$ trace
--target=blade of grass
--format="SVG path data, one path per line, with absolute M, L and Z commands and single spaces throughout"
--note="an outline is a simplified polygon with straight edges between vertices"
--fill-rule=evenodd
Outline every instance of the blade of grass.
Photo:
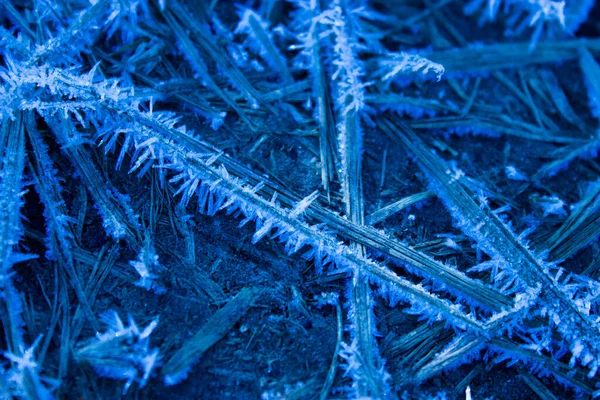
M 222 339 L 245 314 L 260 297 L 262 290 L 258 288 L 245 287 L 222 308 L 215 313 L 192 338 L 188 339 L 179 350 L 172 355 L 162 368 L 162 373 L 167 384 L 174 384 L 184 378 L 192 367 L 206 351 Z

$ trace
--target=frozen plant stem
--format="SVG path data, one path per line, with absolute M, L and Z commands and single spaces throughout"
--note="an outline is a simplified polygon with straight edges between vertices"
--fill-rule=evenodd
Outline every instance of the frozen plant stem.
M 321 178 L 323 186 L 328 198 L 330 197 L 330 181 L 333 180 L 335 160 L 333 146 L 335 141 L 333 113 L 331 107 L 331 96 L 327 84 L 325 71 L 322 59 L 320 45 L 317 39 L 318 31 L 316 26 L 313 31 L 309 32 L 313 37 L 313 44 L 311 52 L 314 67 L 313 78 L 315 82 L 317 102 L 317 110 L 319 129 L 319 140 L 321 171 Z
M 14 287 L 12 280 L 13 273 L 12 267 L 16 264 L 36 257 L 19 253 L 16 249 L 21 237 L 22 231 L 20 218 L 21 214 L 23 190 L 23 176 L 25 160 L 25 133 L 22 113 L 18 112 L 13 121 L 7 118 L 2 121 L 0 132 L 0 281 L 0 312 L 8 350 L 3 355 L 10 360 L 12 365 L 10 372 L 5 372 L 2 367 L 2 373 L 13 379 L 19 380 L 20 384 L 10 383 L 14 388 L 5 393 L 10 396 L 11 392 L 30 399 L 47 399 L 51 398 L 49 391 L 44 387 L 37 372 L 38 366 L 33 357 L 33 353 L 39 340 L 30 348 L 26 348 L 22 330 L 24 323 L 21 315 L 22 307 L 21 297 Z
M 75 266 L 71 250 L 73 246 L 73 236 L 69 224 L 69 219 L 55 172 L 40 133 L 37 129 L 34 112 L 30 110 L 25 117 L 25 123 L 33 152 L 37 155 L 35 156 L 36 167 L 30 167 L 34 173 L 34 182 L 41 201 L 44 205 L 50 239 L 49 247 L 60 266 L 64 269 L 74 289 L 83 309 L 85 315 L 94 330 L 98 330 L 99 326 L 93 313 L 84 290 L 83 285 L 75 270 Z
M 332 77 L 334 92 L 337 97 L 336 105 L 338 112 L 338 149 L 340 156 L 340 175 L 346 217 L 359 226 L 364 225 L 364 202 L 362 184 L 362 134 L 360 124 L 360 115 L 364 100 L 364 85 L 362 81 L 362 67 L 356 51 L 357 45 L 348 19 L 352 17 L 348 2 L 344 0 L 334 1 L 331 8 L 325 11 L 321 17 L 322 23 L 330 28 L 332 39 L 335 44 L 333 49 L 335 70 Z M 352 278 L 349 282 L 350 312 L 350 332 L 360 364 L 355 369 L 351 366 L 346 366 L 348 374 L 353 381 L 353 388 L 357 397 L 365 397 L 380 399 L 389 396 L 389 389 L 386 382 L 387 374 L 383 369 L 375 337 L 375 319 L 373 313 L 373 300 L 369 281 L 364 276 L 362 270 L 358 269 L 353 272 Z M 361 243 L 351 242 L 350 246 L 353 251 L 364 257 L 367 251 Z
M 595 374 L 600 362 L 600 348 L 598 344 L 599 325 L 578 308 L 578 304 L 570 298 L 561 289 L 558 282 L 550 276 L 550 264 L 535 256 L 486 204 L 478 205 L 463 187 L 460 171 L 452 171 L 446 164 L 427 148 L 421 139 L 405 124 L 396 120 L 381 119 L 381 123 L 390 138 L 407 148 L 416 158 L 420 167 L 430 179 L 431 189 L 441 198 L 463 232 L 476 240 L 479 248 L 486 252 L 491 258 L 504 260 L 506 267 L 504 273 L 508 278 L 514 280 L 518 286 L 521 281 L 530 289 L 540 287 L 539 296 L 543 315 L 548 314 L 550 321 L 562 335 L 573 355 L 573 360 L 579 359 L 583 365 L 589 365 L 591 377 Z
M 181 193 L 187 198 L 197 193 L 201 206 L 207 214 L 212 215 L 220 210 L 226 210 L 240 214 L 250 221 L 257 221 L 257 231 L 253 241 L 256 242 L 273 230 L 278 231 L 273 236 L 284 242 L 288 253 L 295 253 L 306 247 L 310 249 L 304 257 L 314 260 L 317 269 L 330 263 L 342 270 L 354 271 L 358 270 L 372 281 L 380 285 L 388 287 L 395 296 L 421 306 L 425 316 L 439 319 L 442 315 L 450 324 L 466 329 L 481 332 L 483 327 L 476 319 L 466 314 L 457 306 L 426 291 L 422 286 L 413 284 L 397 275 L 383 266 L 353 251 L 329 234 L 321 231 L 318 227 L 307 224 L 300 217 L 306 208 L 306 204 L 300 209 L 286 209 L 257 195 L 258 187 L 248 187 L 240 179 L 230 175 L 224 167 L 215 165 L 221 153 L 213 147 L 198 141 L 185 132 L 185 127 L 176 128 L 170 123 L 144 113 L 130 110 L 119 115 L 134 129 L 122 133 L 134 136 L 129 142 L 146 143 L 152 154 L 161 154 L 164 159 L 159 166 L 176 172 L 183 181 Z M 194 151 L 185 148 L 203 149 L 202 158 Z
M 83 108 L 94 102 L 95 108 L 86 112 L 97 114 L 97 121 L 104 121 L 97 133 L 96 139 L 108 151 L 114 149 L 117 142 L 122 143 L 118 163 L 134 147 L 131 172 L 140 171 L 147 172 L 153 164 L 163 171 L 172 169 L 177 175 L 171 182 L 183 181 L 180 188 L 184 204 L 197 193 L 202 208 L 210 215 L 224 209 L 244 215 L 247 221 L 256 221 L 259 225 L 254 241 L 258 241 L 273 230 L 278 230 L 277 236 L 286 244 L 286 252 L 294 253 L 307 246 L 311 250 L 304 256 L 314 260 L 318 270 L 328 263 L 342 270 L 357 271 L 398 298 L 418 305 L 424 316 L 437 319 L 444 318 L 453 325 L 471 330 L 482 331 L 482 325 L 458 307 L 428 292 L 420 285 L 412 284 L 381 265 L 341 244 L 336 237 L 304 222 L 301 217 L 309 203 L 301 202 L 302 208 L 284 209 L 273 201 L 268 201 L 258 195 L 261 186 L 251 187 L 238 178 L 230 175 L 225 167 L 214 165 L 223 154 L 212 146 L 198 140 L 182 126 L 178 126 L 178 119 L 169 113 L 141 112 L 135 98 L 130 99 L 128 90 L 90 82 L 91 74 L 78 77 L 58 70 L 58 91 L 66 93 Z M 109 187 L 111 193 L 101 189 L 106 186 L 82 152 L 81 140 L 72 121 L 52 116 L 54 108 L 64 109 L 64 102 L 40 104 L 26 97 L 15 107 L 38 108 L 57 137 L 58 142 L 71 145 L 64 147 L 79 168 L 103 217 L 108 234 L 118 238 L 125 237 L 136 243 L 140 243 L 137 217 L 131 209 L 126 198 Z M 44 68 L 31 75 L 37 79 L 45 79 Z M 434 271 L 443 266 L 424 259 Z M 240 166 L 223 156 L 224 162 L 233 167 Z M 417 254 L 407 255 L 410 260 Z
M 337 300 L 334 305 L 336 309 L 336 318 L 337 326 L 336 337 L 337 337 L 335 349 L 325 383 L 322 388 L 320 395 L 320 400 L 326 400 L 332 387 L 334 383 L 339 363 L 338 360 L 338 355 L 340 351 L 343 338 L 343 331 L 342 308 Z
M 322 25 L 317 21 L 320 13 L 319 1 L 297 1 L 299 8 L 298 15 L 293 21 L 302 28 L 297 38 L 302 42 L 296 45 L 292 45 L 291 49 L 301 49 L 299 57 L 301 61 L 298 66 L 302 70 L 306 69 L 311 79 L 312 94 L 316 99 L 316 109 L 314 114 L 319 128 L 319 149 L 321 176 L 321 181 L 329 201 L 330 199 L 330 183 L 334 179 L 336 164 L 336 136 L 331 94 L 327 77 L 324 53 L 324 48 L 321 44 Z M 308 64 L 309 68 L 304 64 Z
M 7 334 L 7 342 L 10 351 L 15 351 L 23 344 L 20 331 L 22 323 L 20 315 L 20 301 L 12 283 L 12 274 L 11 270 L 17 255 L 14 248 L 18 242 L 21 234 L 20 220 L 20 211 L 22 204 L 22 181 L 24 162 L 24 129 L 20 112 L 15 121 L 5 119 L 2 124 L 0 142 L 2 159 L 0 189 L 0 260 L 2 269 L 0 275 L 2 294 L 5 298 L 2 304 L 7 308 L 1 313 L 8 318 L 3 321 L 4 328 Z
M 185 32 L 183 28 L 169 10 L 164 16 L 180 44 L 180 50 L 184 55 L 199 78 L 207 88 L 213 91 L 228 105 L 237 112 L 241 119 L 245 121 L 253 130 L 256 129 L 253 124 L 244 111 L 237 104 L 226 91 L 222 90 L 212 78 L 207 69 L 204 62 L 194 44 L 189 36 L 189 34 Z
M 224 337 L 245 314 L 260 297 L 262 293 L 262 289 L 254 287 L 245 287 L 223 307 L 215 313 L 193 337 L 187 340 L 184 344 L 166 363 L 162 371 L 166 385 L 173 385 L 184 379 L 192 367 L 206 351 Z
M 250 35 L 251 39 L 255 41 L 261 49 L 268 62 L 281 74 L 284 84 L 288 85 L 293 83 L 294 80 L 288 68 L 285 60 L 274 44 L 270 35 L 265 28 L 269 25 L 255 12 L 249 8 L 241 12 L 241 20 L 234 33 L 246 33 Z

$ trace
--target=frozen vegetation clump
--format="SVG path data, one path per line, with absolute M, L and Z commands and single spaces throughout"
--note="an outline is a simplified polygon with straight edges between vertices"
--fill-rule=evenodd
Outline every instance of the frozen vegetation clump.
M 0 0 L 0 320 L 0 394 L 6 398 L 238 398 L 467 399 L 600 398 L 600 185 L 598 164 L 600 99 L 600 8 L 591 0 L 490 0 L 454 1 L 315 0 L 213 1 L 143 0 Z

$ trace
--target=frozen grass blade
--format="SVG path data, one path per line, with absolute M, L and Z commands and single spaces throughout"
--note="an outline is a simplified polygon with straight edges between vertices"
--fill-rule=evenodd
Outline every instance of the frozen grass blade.
M 323 294 L 321 301 L 327 300 L 327 304 L 335 307 L 336 311 L 336 320 L 337 324 L 336 339 L 336 344 L 331 363 L 328 371 L 326 380 L 322 387 L 320 395 L 320 400 L 326 400 L 328 397 L 334 383 L 339 364 L 338 359 L 338 355 L 341 348 L 343 337 L 342 307 L 339 303 L 339 295 Z M 326 296 L 330 296 L 329 300 L 326 299 Z
M 600 209 L 600 180 L 591 184 L 588 189 L 583 198 L 576 204 L 568 218 L 564 222 L 552 235 L 545 243 L 543 248 L 553 253 L 566 242 L 582 232 L 584 227 L 590 222 L 598 218 L 598 212 Z M 587 244 L 590 241 L 577 241 L 583 245 Z M 570 254 L 574 253 L 571 250 Z
M 192 338 L 188 339 L 178 351 L 167 361 L 162 369 L 164 380 L 167 385 L 173 385 L 178 383 L 185 379 L 193 365 L 197 363 L 202 355 L 226 335 L 233 327 L 246 313 L 261 296 L 262 290 L 258 288 L 251 288 L 245 287 L 223 307 L 214 314 Z
M 364 203 L 362 181 L 362 135 L 360 115 L 363 111 L 364 87 L 362 80 L 362 64 L 358 57 L 357 50 L 358 46 L 353 37 L 350 4 L 344 1 L 337 1 L 316 19 L 323 20 L 324 25 L 331 29 L 334 44 L 332 52 L 335 56 L 333 63 L 336 68 L 333 77 L 334 92 L 338 98 L 336 105 L 338 112 L 338 152 L 340 156 L 340 177 L 346 217 L 356 225 L 364 225 Z M 354 271 L 352 279 L 349 283 L 351 338 L 356 344 L 356 351 L 361 363 L 355 368 L 348 366 L 346 373 L 353 381 L 353 389 L 358 397 L 384 398 L 390 395 L 386 382 L 388 375 L 383 368 L 374 334 L 376 329 L 373 311 L 373 301 L 369 281 L 362 279 L 360 269 Z M 356 253 L 366 255 L 364 246 L 353 241 L 350 246 Z
M 402 145 L 415 157 L 421 169 L 427 174 L 432 190 L 441 198 L 458 225 L 466 234 L 477 240 L 478 247 L 493 258 L 501 258 L 506 264 L 508 277 L 515 274 L 516 284 L 521 280 L 530 288 L 542 287 L 539 296 L 544 312 L 548 314 L 556 330 L 560 332 L 575 357 L 579 358 L 585 365 L 589 364 L 592 376 L 598 367 L 600 352 L 597 341 L 598 331 L 597 323 L 579 309 L 574 301 L 564 293 L 557 283 L 551 276 L 548 264 L 532 253 L 486 204 L 478 205 L 462 186 L 460 171 L 452 170 L 440 159 L 428 149 L 419 137 L 409 127 L 398 121 L 380 120 L 390 138 Z
M 301 43 L 292 47 L 292 49 L 301 48 L 299 67 L 306 70 L 307 66 L 311 82 L 309 84 L 316 99 L 316 118 L 319 128 L 319 145 L 321 169 L 321 182 L 329 200 L 330 197 L 330 185 L 334 178 L 338 158 L 336 148 L 336 137 L 332 97 L 327 78 L 324 51 L 320 38 L 323 31 L 322 26 L 315 21 L 320 12 L 319 2 L 304 2 L 300 1 L 298 14 L 295 18 L 296 24 L 300 26 L 303 31 L 297 36 Z
M 294 80 L 287 66 L 286 61 L 273 42 L 270 33 L 267 31 L 268 25 L 258 14 L 251 9 L 248 8 L 241 11 L 240 22 L 236 28 L 234 33 L 245 33 L 249 35 L 251 40 L 256 41 L 255 46 L 260 48 L 259 52 L 281 75 L 285 84 L 292 84 Z
M 2 293 L 4 298 L 1 304 L 5 307 L 2 314 L 8 318 L 2 322 L 7 334 L 7 343 L 9 351 L 18 351 L 19 346 L 23 346 L 22 339 L 22 321 L 20 315 L 21 306 L 19 297 L 12 284 L 12 268 L 14 264 L 20 257 L 16 250 L 16 246 L 19 242 L 21 231 L 20 223 L 23 191 L 24 145 L 24 128 L 21 114 L 19 112 L 16 121 L 4 120 L 1 127 L 0 148 L 1 161 L 0 180 L 0 263 L 1 267 L 0 278 L 2 285 Z
M 29 66 L 34 65 L 40 61 L 55 57 L 73 56 L 76 50 L 81 50 L 85 42 L 86 35 L 82 35 L 82 32 L 86 32 L 87 27 L 89 36 L 96 29 L 88 27 L 92 22 L 100 18 L 105 17 L 104 12 L 108 11 L 109 0 L 98 0 L 89 7 L 85 9 L 72 21 L 71 25 L 58 35 L 50 39 L 36 49 L 33 55 L 28 61 Z M 70 48 L 70 52 L 64 53 L 65 48 L 69 48 L 66 43 L 77 44 Z
M 108 277 L 116 262 L 118 254 L 118 246 L 114 244 L 109 248 L 106 246 L 101 250 L 92 266 L 92 271 L 86 286 L 86 292 L 90 305 L 94 304 L 101 288 Z M 71 335 L 73 342 L 76 342 L 79 337 L 81 331 L 84 327 L 86 322 L 82 315 L 81 306 L 78 306 L 72 319 Z
M 205 25 L 209 21 L 198 21 L 194 16 L 175 1 L 170 1 L 168 14 L 179 19 L 183 25 L 193 33 L 194 41 L 191 43 L 196 43 L 219 67 L 222 72 L 228 77 L 234 86 L 248 102 L 251 108 L 256 109 L 261 104 L 269 110 L 272 111 L 271 107 L 262 100 L 261 93 L 258 92 L 238 68 L 228 54 L 221 49 L 217 44 L 217 40 Z
M 497 136 L 497 134 L 503 134 L 512 136 L 527 140 L 560 144 L 579 144 L 586 143 L 586 140 L 576 137 L 564 135 L 564 132 L 552 132 L 545 128 L 541 128 L 537 126 L 511 119 L 508 115 L 490 116 L 471 112 L 470 116 L 462 117 L 443 117 L 419 120 L 406 121 L 407 125 L 415 129 L 445 129 L 455 132 L 459 135 L 466 133 L 481 134 L 485 136 Z
M 405 208 L 411 205 L 426 199 L 432 196 L 432 192 L 425 191 L 417 194 L 406 197 L 393 203 L 379 209 L 368 216 L 366 221 L 368 225 L 374 225 L 385 220 Z
M 167 22 L 173 31 L 177 39 L 181 44 L 180 49 L 184 54 L 193 69 L 205 85 L 216 93 L 228 105 L 237 112 L 237 113 L 254 131 L 256 128 L 243 110 L 239 107 L 234 99 L 225 91 L 220 88 L 214 81 L 206 68 L 205 64 L 198 51 L 195 47 L 189 36 L 179 24 L 171 13 L 167 12 L 165 15 Z
M 304 211 L 306 215 L 317 224 L 324 224 L 341 238 L 359 243 L 374 251 L 390 257 L 400 265 L 409 267 L 411 271 L 423 276 L 433 278 L 437 282 L 445 285 L 452 292 L 456 291 L 488 309 L 498 312 L 513 305 L 513 301 L 507 296 L 469 277 L 456 269 L 436 260 L 430 256 L 392 238 L 380 231 L 367 226 L 360 226 L 314 203 Z M 272 182 L 265 181 L 253 171 L 224 154 L 218 159 L 226 168 L 232 174 L 247 182 L 251 187 L 264 182 L 264 188 L 261 192 L 266 199 L 276 193 L 281 201 L 291 208 L 299 201 L 297 196 L 285 188 Z M 197 140 L 186 140 L 187 146 L 198 152 L 203 152 L 209 150 L 206 146 Z
M 581 145 L 570 146 L 565 149 L 566 154 L 562 155 L 557 159 L 545 165 L 535 174 L 534 179 L 539 180 L 545 177 L 552 176 L 561 171 L 567 168 L 569 164 L 578 159 L 589 159 L 595 157 L 598 153 L 600 149 L 600 139 L 596 138 L 592 138 Z
M 35 157 L 36 165 L 31 167 L 36 188 L 41 201 L 44 205 L 48 235 L 48 250 L 50 257 L 56 259 L 65 271 L 76 293 L 87 319 L 96 331 L 99 327 L 80 279 L 76 271 L 71 250 L 74 245 L 74 237 L 69 223 L 71 219 L 68 215 L 56 171 L 47 152 L 47 148 L 43 142 L 40 133 L 37 129 L 35 118 L 32 112 L 26 114 L 25 123 Z
M 550 69 L 541 69 L 538 73 L 549 95 L 551 101 L 554 103 L 556 111 L 560 113 L 565 119 L 582 130 L 586 129 L 583 122 L 575 112 L 566 94 L 560 84 L 555 74 Z
M 600 66 L 588 50 L 584 46 L 580 51 L 581 54 L 580 59 L 580 65 L 588 91 L 588 101 L 591 112 L 598 119 L 600 119 Z
M 79 169 L 79 174 L 89 191 L 104 220 L 104 226 L 108 235 L 116 239 L 126 238 L 133 243 L 142 243 L 138 219 L 130 205 L 127 197 L 118 193 L 116 189 L 107 183 L 107 181 L 96 168 L 92 161 L 91 154 L 86 151 L 82 145 L 69 145 L 70 139 L 76 131 L 69 120 L 58 121 L 52 117 L 45 120 L 51 128 L 57 139 L 63 146 L 63 150 L 74 163 L 75 167 Z
M 8 0 L 0 0 L 1 4 L 11 16 L 14 22 L 16 22 L 20 29 L 26 33 L 31 39 L 36 39 L 36 34 L 30 28 L 28 23 L 14 7 Z
M 560 237 L 560 243 L 552 247 L 550 254 L 554 259 L 561 260 L 567 260 L 584 248 L 595 242 L 593 241 L 600 236 L 600 212 L 597 210 L 587 218 L 579 223 L 579 227 L 566 237 Z
M 10 396 L 19 396 L 29 399 L 51 399 L 52 397 L 39 374 L 39 367 L 34 357 L 34 351 L 41 340 L 41 336 L 29 347 L 25 346 L 22 312 L 23 308 L 21 295 L 17 292 L 12 282 L 13 271 L 12 267 L 17 263 L 29 260 L 36 256 L 22 254 L 17 251 L 17 246 L 20 241 L 22 232 L 21 225 L 21 213 L 23 190 L 23 177 L 25 161 L 25 132 L 22 113 L 18 113 L 14 120 L 3 120 L 0 129 L 0 235 L 0 308 L 0 314 L 5 332 L 7 349 L 4 353 L 4 357 L 10 361 L 10 369 L 5 373 L 9 380 L 9 388 L 5 393 Z

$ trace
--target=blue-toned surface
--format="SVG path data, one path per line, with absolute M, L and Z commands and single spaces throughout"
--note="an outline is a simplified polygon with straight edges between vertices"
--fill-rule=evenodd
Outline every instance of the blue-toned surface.
M 357 0 L 176 1 L 172 0 L 0 0 L 0 157 L 0 387 L 5 398 L 302 399 L 473 399 L 590 398 L 599 396 L 600 338 L 600 181 L 598 164 L 600 91 L 600 7 L 592 0 L 475 0 L 471 1 Z

